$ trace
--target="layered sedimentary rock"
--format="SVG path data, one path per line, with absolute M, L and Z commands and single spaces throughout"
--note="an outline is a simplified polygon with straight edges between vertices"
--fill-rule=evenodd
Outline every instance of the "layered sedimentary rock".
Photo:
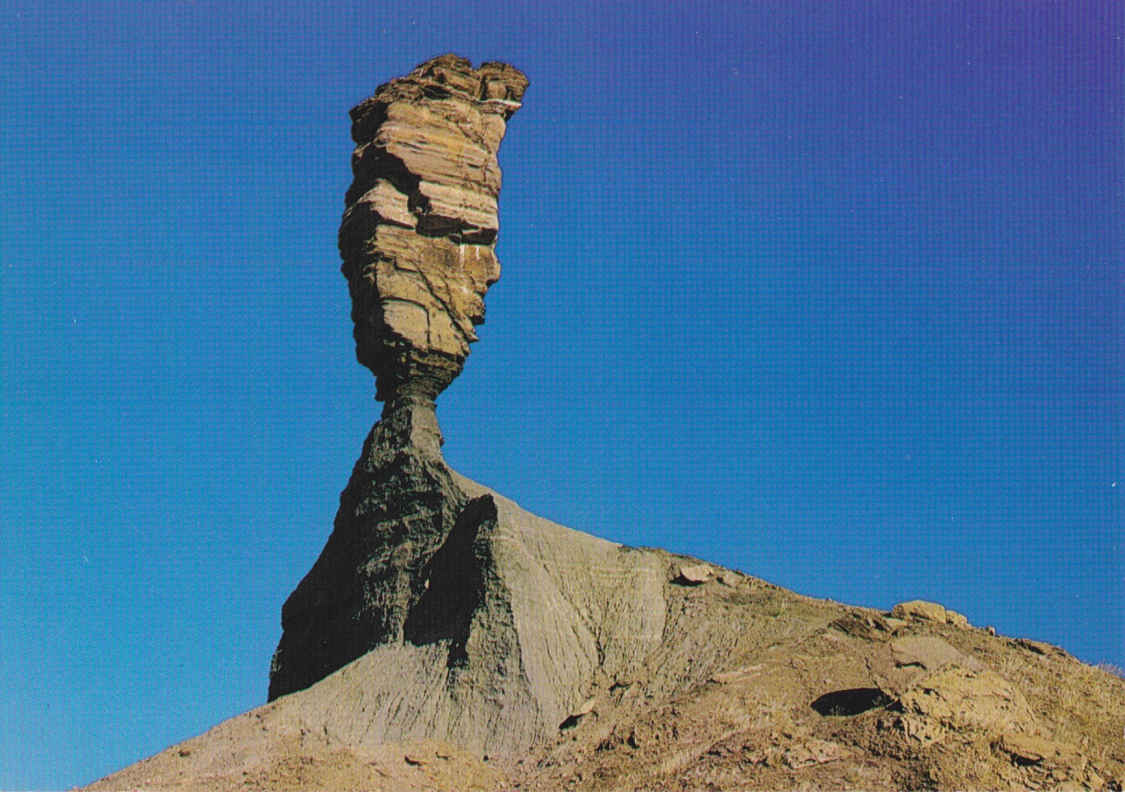
M 518 71 L 502 64 L 486 64 L 475 70 L 463 59 L 444 55 L 385 85 L 353 111 L 354 179 L 340 233 L 340 248 L 352 295 L 358 358 L 377 375 L 377 396 L 386 402 L 382 417 L 369 434 L 341 501 L 333 531 L 320 557 L 282 608 L 283 634 L 271 667 L 270 699 L 307 688 L 363 656 L 362 707 L 351 728 L 382 740 L 438 733 L 479 750 L 520 751 L 570 717 L 596 678 L 633 678 L 661 640 L 666 612 L 664 590 L 672 576 L 661 553 L 635 551 L 549 523 L 453 472 L 442 459 L 433 399 L 459 372 L 484 311 L 483 294 L 500 272 L 494 253 L 500 173 L 495 158 L 507 119 L 518 106 L 527 82 Z M 668 662 L 669 674 L 685 673 L 685 663 Z M 625 641 L 606 641 L 609 635 L 629 636 Z
M 433 556 L 460 522 L 470 497 L 456 485 L 440 454 L 441 437 L 432 400 L 459 374 L 484 313 L 484 293 L 500 274 L 494 248 L 498 231 L 497 201 L 502 180 L 496 155 L 508 120 L 518 108 L 528 82 L 522 73 L 507 64 L 486 63 L 475 69 L 463 58 L 445 54 L 378 88 L 374 95 L 352 110 L 353 174 L 339 236 L 339 247 L 352 298 L 357 358 L 376 375 L 376 396 L 385 402 L 382 419 L 371 431 L 341 501 L 333 532 L 320 558 L 283 607 L 283 634 L 271 669 L 270 698 L 308 686 L 375 647 L 431 633 L 432 629 L 411 615 L 424 593 Z
M 339 246 L 352 297 L 357 358 L 377 376 L 377 397 L 389 404 L 402 396 L 432 401 L 460 372 L 475 336 L 474 326 L 484 321 L 484 292 L 499 278 L 500 266 L 493 249 L 498 235 L 498 199 L 502 177 L 496 156 L 509 119 L 519 106 L 528 82 L 521 72 L 503 63 L 485 63 L 475 70 L 467 59 L 446 54 L 422 64 L 407 75 L 380 86 L 374 95 L 351 110 L 352 136 L 356 144 L 352 159 L 354 180 L 346 196 L 346 209 L 339 232 Z

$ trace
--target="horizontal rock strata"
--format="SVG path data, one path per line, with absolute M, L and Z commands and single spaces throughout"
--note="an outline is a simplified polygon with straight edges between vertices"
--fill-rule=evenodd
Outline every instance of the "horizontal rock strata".
M 528 82 L 522 73 L 507 64 L 485 63 L 475 70 L 466 59 L 446 54 L 421 65 L 407 75 L 380 86 L 374 95 L 352 110 L 352 136 L 356 144 L 352 159 L 354 180 L 346 196 L 346 207 L 339 233 L 339 247 L 352 298 L 357 358 L 376 375 L 378 399 L 388 401 L 407 394 L 433 399 L 460 373 L 475 336 L 474 326 L 484 320 L 484 294 L 501 272 L 494 248 L 498 232 L 498 198 L 502 180 L 497 154 L 509 118 L 518 109 Z

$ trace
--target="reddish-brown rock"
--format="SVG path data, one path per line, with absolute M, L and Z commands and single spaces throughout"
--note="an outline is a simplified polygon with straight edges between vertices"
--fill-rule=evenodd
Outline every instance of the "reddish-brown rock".
M 444 55 L 423 63 L 405 76 L 380 86 L 374 95 L 351 110 L 355 148 L 352 158 L 353 182 L 348 192 L 338 242 L 352 298 L 357 358 L 376 375 L 376 396 L 389 405 L 401 397 L 430 402 L 459 374 L 476 335 L 473 327 L 484 320 L 484 292 L 499 278 L 500 268 L 494 249 L 499 227 L 497 203 L 502 180 L 497 154 L 509 118 L 518 109 L 528 81 L 520 71 L 503 63 L 485 63 L 475 70 L 469 61 L 454 55 Z

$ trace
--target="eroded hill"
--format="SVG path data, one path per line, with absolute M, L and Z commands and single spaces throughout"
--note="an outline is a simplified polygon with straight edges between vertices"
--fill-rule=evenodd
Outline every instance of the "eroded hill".
M 1125 776 L 1125 681 L 1046 644 L 998 636 L 930 603 L 906 603 L 891 614 L 803 597 L 755 578 L 657 550 L 626 548 L 550 523 L 453 474 L 482 523 L 466 537 L 449 538 L 451 572 L 481 582 L 477 604 L 443 611 L 468 620 L 467 634 L 418 642 L 395 640 L 379 646 L 308 688 L 285 696 L 89 787 L 93 789 L 246 789 L 725 790 L 794 788 L 915 789 L 1119 788 Z

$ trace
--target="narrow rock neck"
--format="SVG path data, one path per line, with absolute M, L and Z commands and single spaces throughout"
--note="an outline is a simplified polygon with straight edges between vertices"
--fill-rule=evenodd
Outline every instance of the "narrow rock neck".
M 412 447 L 425 454 L 440 457 L 443 440 L 436 416 L 436 410 L 434 401 L 423 396 L 415 395 L 403 395 L 388 399 L 384 405 L 381 418 L 375 429 L 377 445 L 386 448 L 399 448 Z

